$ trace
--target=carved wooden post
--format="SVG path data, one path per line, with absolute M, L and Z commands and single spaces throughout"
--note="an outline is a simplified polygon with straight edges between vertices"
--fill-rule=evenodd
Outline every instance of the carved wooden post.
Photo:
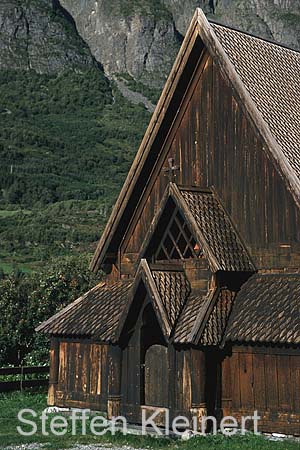
M 48 401 L 48 405 L 50 406 L 54 406 L 55 404 L 55 396 L 58 382 L 59 364 L 59 341 L 56 337 L 51 339 L 50 348 L 50 363 L 49 380 Z
M 206 394 L 205 390 L 206 380 L 206 361 L 205 354 L 203 351 L 196 349 L 190 349 L 191 363 L 191 376 L 192 398 L 191 412 L 192 416 L 197 416 L 198 420 L 198 426 L 202 425 L 201 424 L 201 418 L 207 415 Z
M 109 419 L 115 416 L 120 415 L 121 391 L 121 370 L 122 352 L 120 347 L 110 345 L 108 353 L 108 396 L 107 413 Z

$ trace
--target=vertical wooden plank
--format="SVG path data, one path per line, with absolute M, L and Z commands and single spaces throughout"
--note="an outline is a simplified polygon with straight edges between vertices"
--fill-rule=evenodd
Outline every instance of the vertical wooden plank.
M 254 407 L 259 411 L 266 411 L 266 397 L 265 374 L 265 354 L 259 354 L 253 353 L 253 380 L 254 402 Z
M 176 352 L 174 346 L 169 344 L 168 349 L 168 365 L 169 369 L 168 374 L 168 406 L 170 410 L 170 414 L 171 418 L 173 417 L 173 413 L 175 408 L 176 385 L 175 381 L 176 367 Z
M 76 367 L 76 356 L 77 358 L 76 349 L 76 343 L 68 342 L 66 344 L 66 351 L 67 357 L 66 366 L 67 388 L 68 394 L 72 399 L 75 391 L 76 381 L 76 374 L 77 376 Z
M 128 378 L 128 347 L 122 351 L 122 367 L 121 382 L 121 386 L 122 404 L 121 406 L 128 403 L 128 387 L 129 383 Z
M 96 365 L 98 374 L 97 377 L 97 395 L 101 395 L 102 393 L 102 353 L 103 349 L 102 345 L 98 345 L 97 351 L 97 355 L 98 357 L 96 361 L 97 361 L 97 363 Z
M 231 378 L 234 389 L 232 389 L 232 406 L 233 410 L 239 410 L 241 407 L 241 395 L 240 378 L 239 357 L 239 353 L 237 352 L 235 353 L 233 348 L 233 351 L 230 363 L 231 369 Z
M 66 343 L 64 342 L 60 342 L 59 347 L 59 374 L 58 378 L 59 384 L 59 390 L 62 391 L 67 390 L 66 381 L 67 380 L 66 375 L 66 359 L 67 355 L 66 348 Z
M 89 391 L 88 391 L 92 399 L 95 394 L 96 394 L 97 388 L 97 373 L 95 369 L 96 359 L 97 355 L 95 349 L 97 344 L 91 343 L 89 350 L 90 369 L 89 372 Z
M 107 359 L 108 371 L 108 378 L 107 382 L 108 384 L 108 393 L 107 410 L 109 418 L 120 415 L 121 385 L 121 363 L 122 353 L 120 347 L 115 345 L 110 345 L 108 349 Z
M 289 355 L 277 355 L 277 366 L 278 388 L 278 393 L 279 409 L 283 411 L 287 412 L 291 411 L 291 409 L 293 402 L 291 387 L 290 370 L 290 359 Z
M 206 394 L 205 390 L 206 378 L 206 365 L 205 354 L 202 350 L 196 349 L 190 349 L 191 365 L 191 373 L 190 371 L 191 379 L 191 399 L 192 407 L 196 408 L 200 407 L 205 408 Z
M 265 365 L 266 387 L 266 402 L 267 408 L 272 411 L 277 412 L 279 407 L 278 400 L 278 383 L 277 364 L 277 360 L 276 355 L 271 355 L 265 354 Z
M 187 414 L 190 410 L 192 405 L 192 399 L 191 378 L 191 369 L 190 352 L 186 350 L 185 350 L 183 354 L 183 410 L 187 412 Z M 164 376 L 163 372 L 162 374 L 162 378 Z
M 88 356 L 89 356 L 89 348 L 90 344 L 88 343 L 83 343 L 82 346 L 82 374 L 81 385 L 81 389 L 83 396 L 83 398 L 87 399 L 88 386 L 89 380 L 88 374 L 90 363 Z
M 290 355 L 291 373 L 291 387 L 293 390 L 293 410 L 296 412 L 300 413 L 300 355 L 292 355 L 291 357 Z
M 108 352 L 108 345 L 103 344 L 102 346 L 101 344 L 102 349 L 101 354 L 101 392 L 106 402 L 107 400 L 107 395 L 108 377 L 108 363 L 107 365 L 108 360 L 107 356 Z
M 56 338 L 51 338 L 50 349 L 50 363 L 49 380 L 48 401 L 48 405 L 51 406 L 55 405 L 55 393 L 57 389 L 58 382 L 59 376 L 59 340 Z
M 253 372 L 252 353 L 240 353 L 239 357 L 240 373 L 240 378 L 241 400 L 241 404 L 242 408 L 247 408 L 245 409 L 253 410 L 254 406 L 253 389 Z
M 183 371 L 183 351 L 178 349 L 176 349 L 175 372 L 176 381 L 175 388 L 175 403 L 177 410 L 182 410 L 183 408 L 183 379 L 182 375 Z
M 222 363 L 222 403 L 223 415 L 226 416 L 230 415 L 232 406 L 232 390 L 237 388 L 235 384 L 233 387 L 233 383 L 231 377 L 231 359 L 228 355 L 227 357 L 225 357 Z

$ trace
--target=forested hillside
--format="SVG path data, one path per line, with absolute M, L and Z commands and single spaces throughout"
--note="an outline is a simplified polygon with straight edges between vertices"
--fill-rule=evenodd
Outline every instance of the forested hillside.
M 84 252 L 91 251 L 91 246 L 97 239 L 126 174 L 149 118 L 149 114 L 143 106 L 133 106 L 118 93 L 97 68 L 78 73 L 66 71 L 58 75 L 39 75 L 33 72 L 20 72 L 6 71 L 0 72 L 0 101 L 1 107 L 0 152 L 2 164 L 0 169 L 1 197 L 0 225 L 2 266 L 14 262 L 23 264 L 45 260 L 52 255 L 66 254 L 77 249 Z
M 7 273 L 17 268 L 23 271 L 29 271 L 48 261 L 50 257 L 81 253 L 91 253 L 98 238 L 139 144 L 150 115 L 143 105 L 133 105 L 121 95 L 113 82 L 108 80 L 99 64 L 95 62 L 86 45 L 77 34 L 75 26 L 56 8 L 50 10 L 49 2 L 36 0 L 27 2 L 9 1 L 0 6 L 1 38 L 0 54 L 7 67 L 0 69 L 0 188 L 0 269 Z M 23 28 L 28 26 L 28 47 L 35 56 L 29 64 L 35 68 L 28 70 L 22 57 Z M 56 38 L 48 31 L 40 45 L 33 39 L 41 35 L 47 15 L 50 26 Z M 132 87 L 140 87 L 127 76 L 127 82 Z M 41 60 L 50 64 L 36 64 L 38 51 Z M 64 67 L 64 53 L 70 56 Z M 10 50 L 12 41 L 16 51 Z M 52 52 L 50 61 L 47 55 Z

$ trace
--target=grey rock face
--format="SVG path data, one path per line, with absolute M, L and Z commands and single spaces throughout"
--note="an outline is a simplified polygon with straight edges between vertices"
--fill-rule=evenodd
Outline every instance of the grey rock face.
M 215 8 L 216 18 L 224 23 L 258 35 L 287 45 L 296 49 L 300 49 L 300 0 L 215 0 Z
M 134 7 L 134 0 L 127 11 L 119 0 L 60 0 L 61 5 L 68 10 L 75 20 L 79 33 L 88 44 L 94 56 L 103 66 L 106 73 L 110 74 L 126 72 L 136 79 L 155 85 L 162 85 L 171 67 L 179 47 L 182 38 L 176 30 L 171 16 L 166 9 L 153 14 L 150 10 L 151 6 L 150 1 L 145 1 L 146 11 Z
M 1 0 L 0 5 L 0 68 L 23 69 L 27 70 L 32 69 L 39 73 L 46 73 L 57 72 L 66 68 L 84 66 L 94 64 L 93 59 L 89 50 L 85 43 L 78 37 L 76 31 L 70 23 L 59 14 L 55 13 L 51 0 L 33 0 L 29 1 L 9 0 Z
M 79 33 L 88 44 L 95 58 L 103 64 L 106 73 L 110 75 L 125 72 L 129 73 L 133 78 L 143 81 L 147 84 L 154 84 L 162 86 L 176 56 L 180 43 L 194 13 L 196 7 L 200 7 L 211 18 L 255 34 L 284 43 L 295 48 L 300 48 L 300 0 L 148 0 L 140 1 L 130 0 L 60 0 L 61 5 L 72 15 L 75 20 Z
M 125 73 L 129 74 L 135 79 L 154 86 L 162 87 L 173 63 L 183 37 L 194 13 L 196 7 L 200 7 L 211 18 L 221 22 L 285 44 L 300 49 L 300 0 L 25 0 L 0 0 L 0 67 L 31 69 L 41 72 L 56 72 L 69 67 L 85 66 L 93 63 L 90 51 L 109 76 Z M 59 11 L 55 12 L 55 8 L 60 4 L 66 14 L 70 14 L 71 20 L 66 20 Z M 74 19 L 77 30 L 70 23 Z

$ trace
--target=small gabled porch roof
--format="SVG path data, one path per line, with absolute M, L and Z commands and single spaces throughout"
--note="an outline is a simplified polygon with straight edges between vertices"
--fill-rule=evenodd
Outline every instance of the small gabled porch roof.
M 151 270 L 146 260 L 142 259 L 136 274 L 132 290 L 132 294 L 119 320 L 119 324 L 116 336 L 120 338 L 127 319 L 130 314 L 132 306 L 134 308 L 134 301 L 140 284 L 143 283 L 148 295 L 162 332 L 167 342 L 169 341 L 173 329 L 190 293 L 190 286 L 183 270 L 155 270 L 155 268 Z

